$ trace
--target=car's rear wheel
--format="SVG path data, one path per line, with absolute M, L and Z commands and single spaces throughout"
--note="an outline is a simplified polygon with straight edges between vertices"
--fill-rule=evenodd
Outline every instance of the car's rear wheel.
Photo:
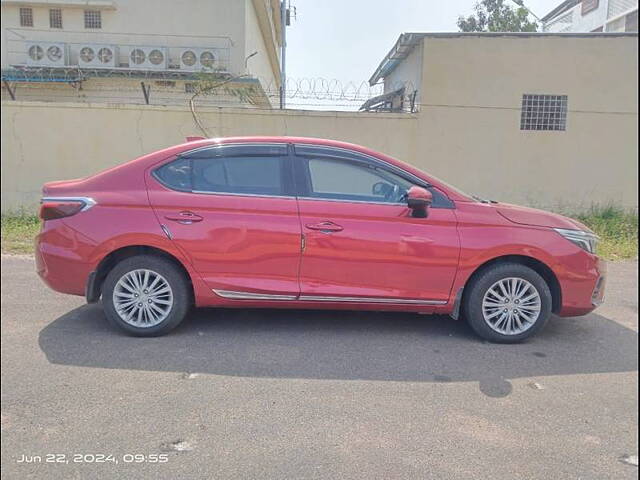
M 189 286 L 183 272 L 169 260 L 151 255 L 139 255 L 122 260 L 110 271 L 104 282 L 102 290 L 102 301 L 107 318 L 114 325 L 133 335 L 140 336 L 156 336 L 166 334 L 180 323 L 188 313 L 191 303 Z
M 512 263 L 496 264 L 486 269 L 473 279 L 464 298 L 463 312 L 467 320 L 475 332 L 486 340 L 499 343 L 516 343 L 526 340 L 541 330 L 550 318 L 552 305 L 552 298 L 550 290 L 544 279 L 534 270 L 524 265 Z

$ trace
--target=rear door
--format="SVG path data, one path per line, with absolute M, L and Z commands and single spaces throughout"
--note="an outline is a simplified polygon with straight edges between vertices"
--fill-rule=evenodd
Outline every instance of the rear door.
M 459 244 L 453 203 L 442 193 L 433 188 L 434 204 L 429 210 L 428 218 L 413 218 L 403 196 L 411 185 L 420 183 L 414 178 L 408 178 L 381 161 L 347 150 L 296 144 L 296 178 L 300 186 L 299 209 L 305 243 L 300 268 L 301 299 L 319 301 L 345 301 L 381 303 L 409 303 L 440 304 L 448 301 L 458 262 Z
M 161 224 L 211 289 L 221 296 L 232 298 L 264 298 L 282 299 L 295 298 L 299 294 L 298 275 L 301 247 L 301 229 L 292 185 L 291 162 L 286 144 L 239 144 L 209 147 L 184 154 L 159 168 L 155 168 L 147 177 L 150 201 Z

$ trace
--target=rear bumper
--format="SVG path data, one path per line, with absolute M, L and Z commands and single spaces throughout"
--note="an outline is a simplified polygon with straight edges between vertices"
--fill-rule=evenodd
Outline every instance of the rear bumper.
M 56 291 L 68 294 L 84 296 L 86 283 L 90 272 L 94 269 L 92 264 L 85 262 L 74 250 L 60 244 L 60 234 L 56 230 L 44 229 L 37 236 L 35 242 L 35 260 L 37 273 L 47 286 Z

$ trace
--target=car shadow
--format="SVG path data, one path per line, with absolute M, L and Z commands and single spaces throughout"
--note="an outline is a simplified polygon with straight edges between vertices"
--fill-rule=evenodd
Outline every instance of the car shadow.
M 508 379 L 554 375 L 637 371 L 638 345 L 635 332 L 599 315 L 593 314 L 579 318 L 552 318 L 543 332 L 523 345 L 496 345 L 479 340 L 465 322 L 446 317 L 386 312 L 220 309 L 200 309 L 193 311 L 180 327 L 167 336 L 154 338 L 136 338 L 127 336 L 108 324 L 99 305 L 85 305 L 65 314 L 48 325 L 39 334 L 39 345 L 49 361 L 55 364 L 116 369 L 183 372 L 255 377 L 431 382 L 455 382 L 478 381 L 484 394 L 495 397 L 507 396 L 512 389 Z

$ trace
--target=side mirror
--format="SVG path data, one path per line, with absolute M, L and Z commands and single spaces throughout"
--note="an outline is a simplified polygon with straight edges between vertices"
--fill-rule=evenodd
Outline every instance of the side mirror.
M 412 216 L 416 218 L 426 218 L 428 215 L 428 207 L 432 204 L 433 198 L 432 193 L 427 189 L 414 185 L 407 191 L 407 202 L 408 206 L 412 211 Z

